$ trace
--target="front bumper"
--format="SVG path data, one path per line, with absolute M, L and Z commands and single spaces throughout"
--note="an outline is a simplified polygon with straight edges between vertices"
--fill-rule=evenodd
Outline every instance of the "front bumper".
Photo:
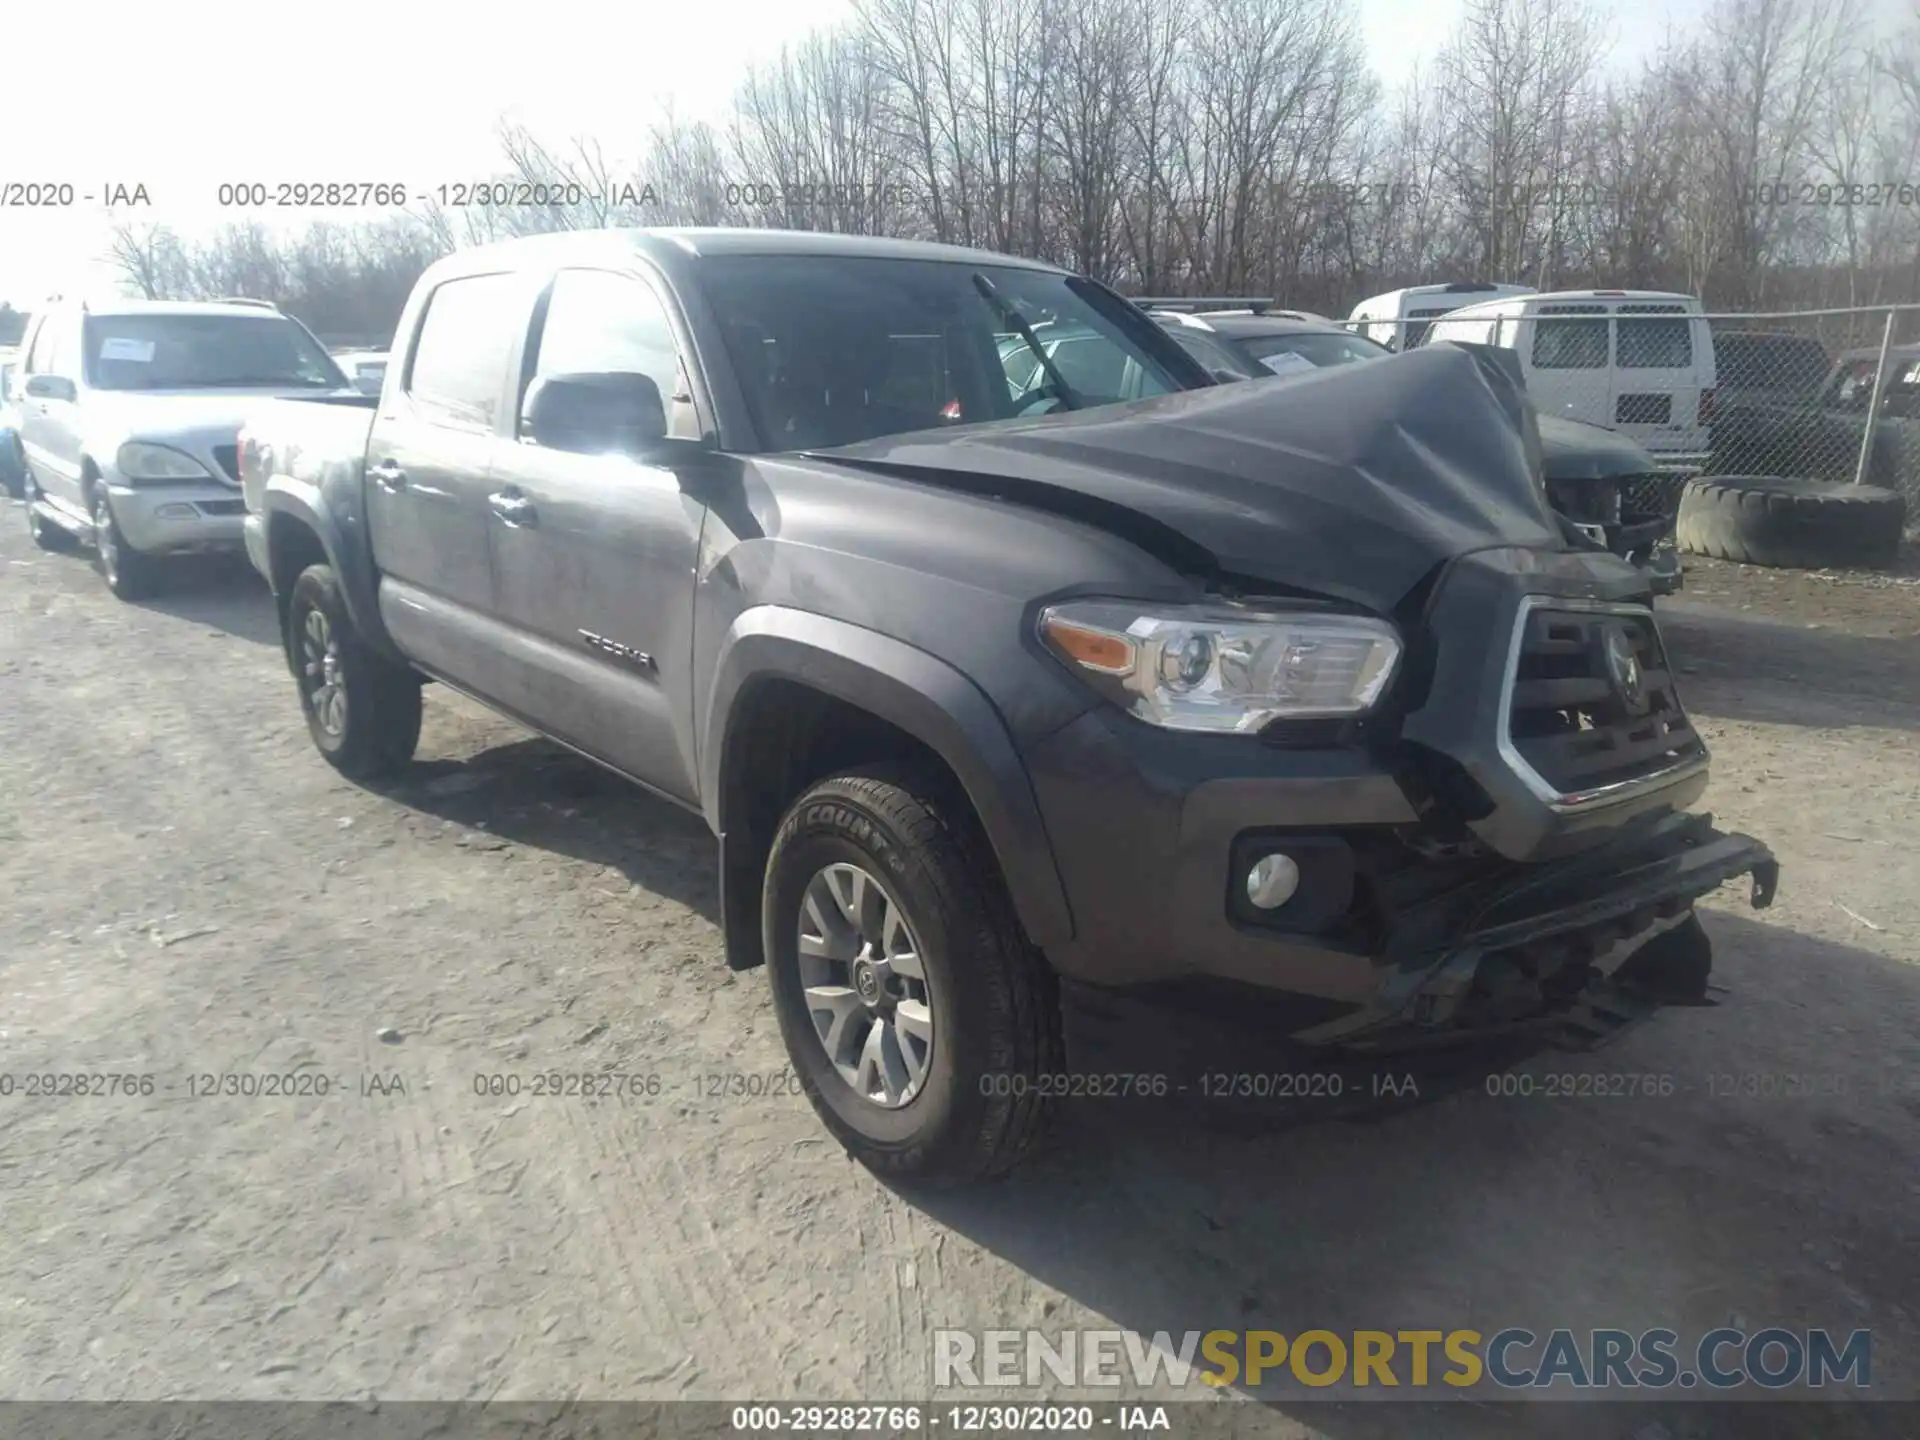
M 245 505 L 236 489 L 216 483 L 141 487 L 112 483 L 108 487 L 114 518 L 127 543 L 140 552 L 155 553 L 234 550 L 241 547 Z
M 1518 644 L 1487 643 L 1489 635 L 1519 635 L 1533 606 L 1644 606 L 1644 583 L 1608 556 L 1496 554 L 1461 564 L 1435 591 L 1420 627 L 1440 637 L 1411 707 L 1373 727 L 1269 739 L 1168 733 L 1102 707 L 1029 748 L 1026 759 L 1074 916 L 1074 938 L 1047 951 L 1065 980 L 1112 991 L 1201 982 L 1255 994 L 1280 1030 L 1301 1040 L 1338 1046 L 1401 1045 L 1509 1027 L 1578 1006 L 1588 987 L 1690 914 L 1692 902 L 1742 874 L 1754 877 L 1753 904 L 1770 903 L 1778 867 L 1764 844 L 1684 813 L 1707 784 L 1703 747 L 1644 779 L 1578 794 L 1542 793 L 1538 774 L 1522 772 L 1502 724 Z M 1244 898 L 1247 866 L 1275 849 L 1295 858 L 1302 880 L 1294 897 L 1272 912 L 1256 912 Z

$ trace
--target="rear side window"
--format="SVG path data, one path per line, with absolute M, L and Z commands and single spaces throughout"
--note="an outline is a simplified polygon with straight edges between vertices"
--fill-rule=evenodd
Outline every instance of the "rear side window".
M 1531 362 L 1538 369 L 1605 369 L 1609 362 L 1609 322 L 1604 306 L 1583 304 L 1542 305 L 1535 319 Z
M 1117 398 L 1123 395 L 1129 356 L 1102 336 L 1064 341 L 1051 353 L 1054 364 L 1069 386 L 1080 395 Z
M 455 278 L 439 285 L 430 297 L 409 368 L 406 388 L 411 398 L 455 422 L 490 428 L 495 421 L 503 388 L 508 347 L 518 325 L 519 277 L 510 273 Z
M 1692 366 L 1691 323 L 1684 306 L 1667 304 L 1643 304 L 1623 303 L 1617 308 L 1618 322 L 1617 356 L 1620 368 L 1686 369 Z
M 1802 394 L 1816 391 L 1831 371 L 1831 362 L 1823 345 L 1811 337 L 1768 336 L 1735 333 L 1714 336 L 1715 367 L 1721 385 L 1728 389 L 1774 390 Z

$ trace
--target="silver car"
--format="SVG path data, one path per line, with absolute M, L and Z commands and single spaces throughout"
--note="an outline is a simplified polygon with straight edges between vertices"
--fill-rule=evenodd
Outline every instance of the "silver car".
M 15 379 L 28 525 L 36 544 L 53 551 L 91 542 L 107 585 L 118 597 L 132 600 L 152 587 L 163 555 L 240 549 L 245 509 L 237 479 L 237 436 L 247 413 L 261 397 L 346 389 L 348 379 L 306 328 L 265 301 L 227 301 L 206 303 L 122 301 L 104 305 L 56 302 L 35 316 Z

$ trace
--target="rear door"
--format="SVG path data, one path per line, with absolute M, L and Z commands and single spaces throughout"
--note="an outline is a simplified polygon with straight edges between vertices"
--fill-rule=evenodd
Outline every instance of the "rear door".
M 485 695 L 493 689 L 495 663 L 487 633 L 495 605 L 487 504 L 488 483 L 500 425 L 513 387 L 510 358 L 531 307 L 533 283 L 512 272 L 454 277 L 440 283 L 428 298 L 400 385 L 388 388 L 369 434 L 366 492 L 373 554 L 382 576 L 382 615 L 404 649 L 427 669 Z
M 1611 318 L 1604 302 L 1545 302 L 1534 308 L 1530 319 L 1518 323 L 1518 347 L 1528 370 L 1528 390 L 1538 410 L 1602 426 L 1613 426 L 1613 391 L 1611 369 Z
M 1699 414 L 1702 392 L 1710 380 L 1711 344 L 1703 342 L 1704 323 L 1696 321 L 1690 305 L 1676 301 L 1619 301 L 1617 305 L 1611 424 L 1655 453 L 1699 453 L 1708 450 L 1708 436 Z
M 581 454 L 543 447 L 523 433 L 503 443 L 490 490 L 490 528 L 510 667 L 498 701 L 548 732 L 679 800 L 694 801 L 690 709 L 693 600 L 704 503 L 684 490 L 675 470 L 616 454 Z M 698 440 L 703 428 L 688 378 L 692 371 L 662 288 L 633 275 L 589 268 L 560 269 L 532 323 L 516 416 L 533 381 L 553 374 L 643 373 L 654 381 L 666 407 L 669 436 Z

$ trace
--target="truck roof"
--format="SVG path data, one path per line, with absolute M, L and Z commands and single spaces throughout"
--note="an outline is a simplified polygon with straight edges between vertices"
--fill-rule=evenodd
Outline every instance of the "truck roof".
M 663 252 L 693 259 L 716 256 L 822 255 L 887 259 L 922 259 L 1063 273 L 1056 267 L 1029 259 L 978 249 L 929 242 L 823 232 L 735 227 L 628 227 L 552 233 L 511 239 L 465 250 L 436 263 L 449 271 L 483 267 L 511 256 L 607 257 L 635 251 L 664 259 Z

